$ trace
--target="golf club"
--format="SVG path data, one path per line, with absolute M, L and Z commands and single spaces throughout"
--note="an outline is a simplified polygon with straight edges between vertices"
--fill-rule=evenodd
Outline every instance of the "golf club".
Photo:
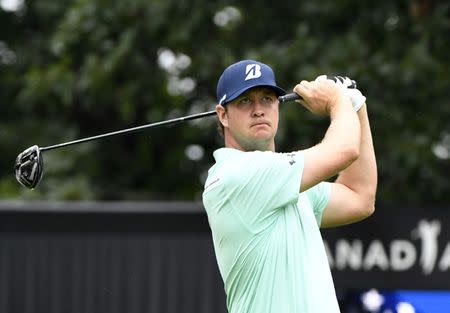
M 14 168 L 17 181 L 23 186 L 30 189 L 34 189 L 38 184 L 42 178 L 43 174 L 43 159 L 42 152 L 60 148 L 72 145 L 119 135 L 141 131 L 146 129 L 172 125 L 185 121 L 197 119 L 209 116 L 216 115 L 216 110 L 200 113 L 172 119 L 153 123 L 126 129 L 107 133 L 90 137 L 62 143 L 45 147 L 41 147 L 34 145 L 26 149 L 17 156 Z M 327 75 L 326 78 L 342 84 L 346 78 L 352 83 L 345 87 L 350 88 L 357 88 L 356 82 L 353 80 L 349 80 L 348 77 Z M 278 97 L 280 103 L 298 100 L 302 98 L 296 93 L 288 93 L 288 94 Z
M 42 152 L 56 149 L 85 142 L 106 138 L 114 136 L 136 132 L 151 128 L 174 125 L 181 122 L 205 117 L 215 115 L 216 111 L 215 110 L 191 115 L 158 122 L 121 130 L 85 138 L 44 147 L 40 147 L 36 145 L 31 146 L 19 154 L 16 159 L 14 168 L 17 181 L 23 186 L 30 189 L 34 189 L 38 184 L 42 178 L 43 174 L 43 157 Z
M 73 145 L 82 143 L 106 138 L 114 136 L 132 133 L 151 128 L 166 126 L 171 126 L 181 122 L 192 120 L 215 115 L 217 111 L 213 110 L 206 112 L 200 113 L 172 119 L 153 123 L 121 130 L 98 135 L 67 142 L 44 147 L 41 147 L 34 145 L 26 149 L 17 156 L 14 167 L 16 180 L 23 186 L 30 189 L 34 189 L 41 180 L 44 172 L 43 165 L 43 152 Z M 298 95 L 294 93 L 278 97 L 280 102 L 285 102 L 299 99 Z
M 136 132 L 151 128 L 174 125 L 181 122 L 192 120 L 215 115 L 217 111 L 213 110 L 206 112 L 200 113 L 172 119 L 153 123 L 121 130 L 107 133 L 85 138 L 53 145 L 45 147 L 41 147 L 34 145 L 26 149 L 17 156 L 14 167 L 16 180 L 23 186 L 30 189 L 34 189 L 42 179 L 43 173 L 43 157 L 42 152 L 56 149 L 85 142 Z M 296 93 L 288 93 L 288 94 L 278 97 L 280 103 L 298 100 L 302 98 Z M 356 88 L 356 85 L 351 87 Z

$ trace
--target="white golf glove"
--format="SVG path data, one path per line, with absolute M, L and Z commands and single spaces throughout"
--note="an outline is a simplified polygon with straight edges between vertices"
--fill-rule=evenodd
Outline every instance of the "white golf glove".
M 328 79 L 332 80 L 339 86 L 345 89 L 346 93 L 350 99 L 354 110 L 357 111 L 361 108 L 366 101 L 366 97 L 362 95 L 362 93 L 357 89 L 357 85 L 355 81 L 347 77 L 339 76 L 320 75 L 315 80 L 321 80 Z

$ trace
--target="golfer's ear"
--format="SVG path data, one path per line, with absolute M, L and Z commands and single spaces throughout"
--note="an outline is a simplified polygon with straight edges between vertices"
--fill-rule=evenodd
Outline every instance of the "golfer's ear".
M 222 124 L 223 126 L 227 127 L 228 125 L 228 116 L 227 116 L 225 108 L 221 105 L 220 104 L 216 105 L 216 110 L 219 120 Z

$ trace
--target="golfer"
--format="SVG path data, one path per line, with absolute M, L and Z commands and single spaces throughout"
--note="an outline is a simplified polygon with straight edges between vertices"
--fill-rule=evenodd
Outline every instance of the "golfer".
M 227 297 L 227 308 L 230 313 L 330 313 L 340 312 L 330 269 L 319 227 L 332 227 L 353 223 L 373 214 L 377 181 L 376 163 L 364 96 L 356 89 L 350 90 L 346 84 L 347 78 L 331 80 L 323 76 L 313 81 L 302 81 L 294 87 L 294 91 L 303 98 L 297 102 L 314 114 L 330 117 L 330 124 L 321 142 L 308 149 L 282 153 L 276 151 L 275 136 L 277 132 L 279 117 L 279 105 L 278 96 L 286 94 L 284 90 L 277 86 L 273 71 L 268 65 L 252 60 L 243 60 L 227 67 L 218 81 L 216 110 L 224 140 L 224 147 L 214 151 L 215 164 L 209 170 L 203 194 L 203 201 L 212 233 L 216 257 Z

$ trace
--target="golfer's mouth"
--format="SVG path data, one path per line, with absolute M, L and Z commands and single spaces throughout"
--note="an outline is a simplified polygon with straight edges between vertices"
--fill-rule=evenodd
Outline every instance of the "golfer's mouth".
M 252 122 L 251 127 L 260 126 L 266 126 L 270 127 L 270 123 L 265 121 L 259 121 L 254 123 L 253 124 Z

